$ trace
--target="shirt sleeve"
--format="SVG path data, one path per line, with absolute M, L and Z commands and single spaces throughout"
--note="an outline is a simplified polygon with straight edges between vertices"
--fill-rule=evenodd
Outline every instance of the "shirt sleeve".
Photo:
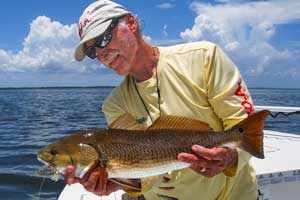
M 206 74 L 208 100 L 212 107 L 215 113 L 222 122 L 224 130 L 228 129 L 239 123 L 241 121 L 246 118 L 254 111 L 253 106 L 252 99 L 245 83 L 238 69 L 235 65 L 223 51 L 219 47 L 215 45 L 210 56 L 210 62 L 208 66 Z M 238 162 L 237 166 L 234 166 L 234 171 L 237 172 L 245 166 L 249 162 L 251 155 L 245 151 L 238 148 Z

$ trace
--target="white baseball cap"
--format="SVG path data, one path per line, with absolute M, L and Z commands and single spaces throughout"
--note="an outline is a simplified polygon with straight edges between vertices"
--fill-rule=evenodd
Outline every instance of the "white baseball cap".
M 111 23 L 113 18 L 116 18 L 130 13 L 126 8 L 112 1 L 108 0 L 97 0 L 97 1 L 89 5 L 84 11 L 82 15 L 79 20 L 78 29 L 78 33 L 81 41 L 77 46 L 75 51 L 74 56 L 77 61 L 81 61 L 84 59 L 85 55 L 83 51 L 83 44 L 87 41 L 96 37 L 104 33 Z

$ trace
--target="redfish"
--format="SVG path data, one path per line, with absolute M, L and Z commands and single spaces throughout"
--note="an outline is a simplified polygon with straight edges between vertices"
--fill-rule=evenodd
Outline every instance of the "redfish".
M 104 169 L 108 179 L 134 179 L 158 175 L 171 171 L 186 168 L 190 166 L 188 163 L 181 162 L 177 160 L 177 155 L 182 152 L 192 153 L 191 146 L 196 144 L 207 147 L 225 146 L 229 143 L 241 148 L 258 158 L 264 158 L 263 143 L 263 129 L 265 119 L 269 113 L 269 111 L 264 110 L 251 115 L 229 130 L 216 132 L 211 129 L 207 123 L 197 120 L 184 117 L 174 116 L 161 116 L 149 127 L 145 129 L 140 125 L 136 121 L 131 115 L 125 114 L 117 119 L 106 129 L 100 129 L 84 131 L 75 133 L 69 136 L 64 137 L 42 149 L 38 154 L 38 159 L 53 169 L 63 174 L 66 166 L 71 165 L 76 165 L 76 169 L 75 176 L 82 178 L 87 171 L 96 166 L 100 166 Z

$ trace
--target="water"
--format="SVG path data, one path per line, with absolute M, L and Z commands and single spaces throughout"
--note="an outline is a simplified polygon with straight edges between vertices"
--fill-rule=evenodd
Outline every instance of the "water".
M 104 99 L 113 88 L 102 88 L 53 88 L 31 89 L 0 89 L 0 195 L 0 200 L 38 199 L 39 190 L 43 177 L 34 174 L 43 166 L 36 160 L 36 152 L 40 149 L 58 138 L 78 130 L 90 129 L 102 127 L 106 126 L 103 113 L 99 112 Z M 250 89 L 256 105 L 289 106 L 300 106 L 300 89 Z M 300 128 L 299 126 L 300 118 L 299 114 L 294 116 L 284 117 L 281 116 L 276 119 L 268 118 L 266 125 L 266 129 L 295 133 L 300 135 Z M 40 199 L 57 199 L 59 192 L 63 189 L 64 185 L 63 181 L 54 182 L 46 177 L 41 193 Z

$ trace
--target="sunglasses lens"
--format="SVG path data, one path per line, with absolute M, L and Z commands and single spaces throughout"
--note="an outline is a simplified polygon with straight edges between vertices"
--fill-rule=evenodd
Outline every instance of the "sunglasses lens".
M 92 46 L 88 47 L 84 49 L 84 54 L 89 57 L 89 58 L 94 59 L 97 57 L 96 52 L 96 48 Z
M 95 44 L 92 46 L 86 47 L 85 45 L 84 50 L 84 54 L 89 57 L 89 58 L 94 59 L 97 57 L 96 48 L 101 48 L 101 49 L 106 47 L 110 42 L 112 38 L 112 32 L 114 28 L 117 24 L 118 23 L 118 19 L 114 19 L 111 24 L 105 32 L 101 35 L 95 38 Z
M 98 43 L 100 48 L 104 48 L 108 45 L 111 40 L 112 36 L 112 33 L 111 32 L 107 32 L 103 37 L 101 41 L 101 42 Z

